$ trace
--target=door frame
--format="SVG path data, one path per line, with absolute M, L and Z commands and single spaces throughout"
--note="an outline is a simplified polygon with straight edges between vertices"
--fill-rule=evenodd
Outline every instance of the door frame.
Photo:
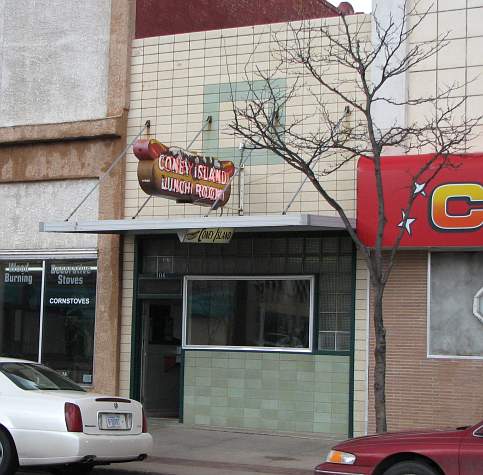
M 145 391 L 144 391 L 146 382 L 145 378 L 146 368 L 146 355 L 145 353 L 147 350 L 146 346 L 150 344 L 146 342 L 149 332 L 150 313 L 145 313 L 146 309 L 150 309 L 150 305 L 165 301 L 170 302 L 182 301 L 182 297 L 177 297 L 161 296 L 163 297 L 151 298 L 139 298 L 140 303 L 141 333 L 141 345 L 140 350 L 141 354 L 140 377 L 140 401 L 144 406 L 145 402 Z M 181 405 L 183 398 L 181 397 L 182 383 L 183 383 L 182 378 L 184 373 L 182 369 L 182 364 L 184 359 L 182 356 L 182 343 L 180 340 L 179 351 L 179 356 L 180 358 L 178 390 L 179 395 L 178 400 L 178 416 L 175 417 L 165 416 L 170 419 L 180 419 Z M 180 314 L 181 334 L 183 329 L 183 322 L 182 313 Z M 180 307 L 182 312 L 182 302 L 180 302 Z M 147 411 L 146 406 L 144 411 Z M 178 357 L 178 352 L 176 354 Z
M 138 287 L 139 275 L 139 265 L 140 247 L 143 240 L 136 237 L 135 244 L 133 278 L 133 297 L 132 312 L 131 335 L 131 354 L 130 377 L 130 397 L 140 402 L 142 391 L 142 380 L 143 376 L 142 372 L 143 348 L 143 329 L 142 300 L 173 300 L 173 295 L 154 294 L 149 296 L 140 296 Z M 185 350 L 181 347 L 180 375 L 179 392 L 179 413 L 178 422 L 183 423 L 184 406 L 184 378 Z M 183 292 L 179 298 L 183 299 Z M 183 276 L 178 276 L 181 281 Z

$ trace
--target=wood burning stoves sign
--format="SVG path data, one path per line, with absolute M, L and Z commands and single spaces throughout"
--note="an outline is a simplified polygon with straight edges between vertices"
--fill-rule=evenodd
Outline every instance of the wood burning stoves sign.
M 133 150 L 135 155 L 139 160 L 137 172 L 139 183 L 144 192 L 149 195 L 160 196 L 175 200 L 179 203 L 191 203 L 218 208 L 224 206 L 229 199 L 231 190 L 230 180 L 235 171 L 234 163 L 230 161 L 220 161 L 213 158 L 190 153 L 174 147 L 168 147 L 154 139 L 140 139 L 134 145 Z

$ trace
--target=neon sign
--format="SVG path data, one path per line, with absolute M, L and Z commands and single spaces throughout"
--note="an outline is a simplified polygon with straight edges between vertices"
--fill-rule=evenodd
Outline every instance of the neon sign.
M 144 192 L 149 195 L 160 196 L 175 200 L 179 203 L 191 203 L 218 208 L 224 206 L 229 199 L 231 191 L 230 180 L 236 170 L 232 161 L 223 161 L 189 152 L 173 147 L 169 147 L 154 139 L 140 139 L 134 145 L 133 150 L 135 155 L 139 160 L 137 173 L 139 183 Z

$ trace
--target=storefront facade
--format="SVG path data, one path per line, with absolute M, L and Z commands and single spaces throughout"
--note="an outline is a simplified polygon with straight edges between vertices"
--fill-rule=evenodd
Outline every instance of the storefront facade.
M 133 393 L 143 398 L 148 414 L 179 417 L 187 423 L 220 426 L 342 433 L 348 432 L 349 399 L 354 293 L 354 254 L 351 241 L 342 233 L 235 233 L 229 244 L 181 244 L 176 236 L 143 237 L 137 240 L 137 272 L 133 355 L 139 355 L 132 373 Z
M 153 416 L 177 417 L 185 423 L 255 429 L 331 433 L 343 436 L 354 433 L 354 407 L 364 403 L 354 402 L 354 385 L 364 386 L 363 377 L 354 380 L 355 315 L 363 316 L 355 296 L 365 286 L 365 278 L 356 281 L 357 255 L 338 217 L 307 183 L 297 192 L 304 178 L 272 154 L 250 151 L 243 170 L 232 182 L 230 198 L 223 207 L 208 213 L 209 207 L 183 200 L 154 197 L 145 205 L 146 195 L 140 190 L 150 186 L 143 171 L 140 183 L 140 159 L 134 155 L 129 153 L 126 180 L 125 222 L 119 224 L 124 237 L 123 298 L 121 336 L 121 394 L 140 398 Z M 248 26 L 230 24 L 239 28 L 213 29 L 169 35 L 160 32 L 134 41 L 128 137 L 134 137 L 146 120 L 152 121 L 147 139 L 157 139 L 168 147 L 182 147 L 190 151 L 239 165 L 244 153 L 236 139 L 225 134 L 231 107 L 230 84 L 236 83 L 238 100 L 246 98 L 242 66 L 269 65 L 274 31 L 287 31 L 287 23 L 265 24 L 255 21 Z M 182 243 L 177 233 L 201 228 L 233 230 L 230 242 Z M 355 167 L 348 166 L 329 179 L 339 186 L 338 197 L 355 210 Z M 311 214 L 326 220 L 320 225 L 307 225 Z M 262 39 L 256 54 L 250 57 L 255 39 Z M 298 216 L 305 218 L 297 226 L 289 223 Z M 302 111 L 302 105 L 294 101 L 293 112 Z M 337 18 L 320 20 L 335 26 Z M 354 17 L 354 21 L 368 21 L 364 15 Z M 157 177 L 161 187 L 172 185 Z M 281 214 L 292 200 L 288 215 Z M 182 193 L 193 191 L 182 185 Z M 164 229 L 154 229 L 161 222 Z M 164 173 L 169 166 L 163 161 Z
M 441 159 L 419 179 L 417 194 L 401 244 L 401 249 L 384 298 L 384 306 L 388 339 L 388 419 L 391 428 L 405 429 L 417 426 L 438 427 L 470 423 L 481 419 L 481 407 L 479 399 L 483 333 L 482 322 L 482 283 L 483 256 L 481 249 L 483 241 L 481 200 L 483 189 L 481 182 L 483 155 L 475 153 L 448 157 L 450 165 L 444 168 L 435 176 L 431 176 Z M 424 161 L 432 160 L 432 155 L 384 157 L 383 162 L 384 183 L 391 194 L 391 205 L 387 210 L 388 224 L 383 241 L 388 244 L 393 240 L 401 220 L 401 210 L 410 186 L 410 178 Z M 371 215 L 374 211 L 371 180 L 367 161 L 362 158 L 359 162 L 358 189 L 358 233 L 369 246 L 374 237 L 375 227 Z M 371 337 L 370 344 L 372 349 L 375 343 Z
M 405 232 L 401 250 L 384 295 L 384 311 L 388 342 L 387 392 L 388 425 L 391 430 L 403 430 L 424 427 L 455 427 L 483 419 L 480 399 L 482 359 L 480 344 L 483 338 L 483 330 L 478 316 L 480 312 L 479 290 L 483 284 L 481 280 L 481 255 L 483 240 L 481 225 L 481 190 L 483 163 L 481 154 L 483 143 L 480 124 L 461 150 L 463 155 L 454 167 L 449 167 L 423 187 L 425 180 L 420 181 L 409 228 L 411 233 Z M 480 75 L 482 65 L 480 52 L 483 42 L 480 24 L 483 13 L 483 1 L 477 0 L 470 2 L 421 2 L 421 13 L 428 12 L 422 24 L 410 39 L 412 45 L 431 44 L 445 35 L 447 44 L 432 58 L 409 71 L 401 83 L 392 84 L 397 91 L 407 90 L 408 98 L 435 96 L 439 90 L 454 85 L 453 98 L 467 96 L 466 104 L 454 115 L 463 121 L 480 116 L 483 91 Z M 392 150 L 387 158 L 393 169 L 392 195 L 388 211 L 388 229 L 392 236 L 402 220 L 402 202 L 396 193 L 408 193 L 411 173 L 418 157 L 402 157 L 402 150 Z M 373 364 L 373 324 L 369 320 L 368 431 L 374 431 Z M 402 127 L 415 122 L 419 116 L 429 117 L 432 110 L 422 107 L 407 107 L 402 114 Z M 377 4 L 379 14 L 387 18 L 391 11 L 396 19 L 402 5 L 401 1 L 388 2 L 382 1 Z M 367 200 L 358 203 L 358 218 L 366 229 L 372 225 L 367 222 Z M 380 120 L 393 120 L 394 110 L 381 110 Z M 358 232 L 365 232 L 358 223 Z M 358 186 L 362 184 L 359 175 Z

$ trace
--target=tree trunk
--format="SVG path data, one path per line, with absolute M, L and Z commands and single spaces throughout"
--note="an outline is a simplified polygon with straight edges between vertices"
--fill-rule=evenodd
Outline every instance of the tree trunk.
M 383 309 L 382 305 L 384 288 L 384 284 L 376 283 L 374 290 L 374 310 L 373 314 L 375 333 L 375 347 L 374 354 L 375 358 L 374 379 L 374 395 L 375 407 L 376 429 L 377 433 L 387 432 L 386 406 L 385 387 L 386 365 L 386 333 L 383 321 Z

